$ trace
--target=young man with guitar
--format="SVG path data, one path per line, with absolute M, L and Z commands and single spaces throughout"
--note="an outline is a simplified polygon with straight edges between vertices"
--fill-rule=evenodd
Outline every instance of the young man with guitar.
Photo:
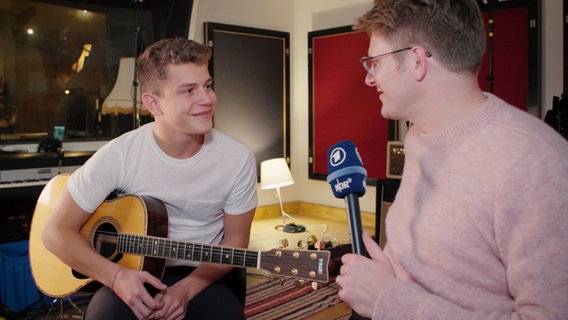
M 160 200 L 167 210 L 169 220 L 168 239 L 242 248 L 248 247 L 251 223 L 257 203 L 256 186 L 257 179 L 255 158 L 247 146 L 212 128 L 217 99 L 212 88 L 213 81 L 207 67 L 210 56 L 209 48 L 191 40 L 177 38 L 162 40 L 148 47 L 138 59 L 138 75 L 144 106 L 154 115 L 155 121 L 112 140 L 95 153 L 90 160 L 70 177 L 46 223 L 41 237 L 46 248 L 74 270 L 104 285 L 93 295 L 85 315 L 85 319 L 244 319 L 244 308 L 225 280 L 233 267 L 206 263 L 188 265 L 181 260 L 166 260 L 165 276 L 160 279 L 143 270 L 135 270 L 124 267 L 101 255 L 85 240 L 82 227 L 92 214 L 112 192 L 119 195 L 132 194 Z

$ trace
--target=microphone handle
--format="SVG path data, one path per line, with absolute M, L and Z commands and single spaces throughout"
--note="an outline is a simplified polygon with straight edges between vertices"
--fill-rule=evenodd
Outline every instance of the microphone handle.
M 363 317 L 359 315 L 354 311 L 352 311 L 352 314 L 350 318 L 348 319 L 353 320 L 368 320 L 368 319 Z
M 359 197 L 354 193 L 350 193 L 346 195 L 345 200 L 347 215 L 350 230 L 352 245 L 352 249 L 353 253 L 360 255 L 366 256 L 366 250 L 363 243 L 362 236 L 362 229 L 361 216 L 359 204 Z
M 348 221 L 350 229 L 352 245 L 352 249 L 353 253 L 360 255 L 366 256 L 366 250 L 363 243 L 362 238 L 362 227 L 360 210 L 359 203 L 359 197 L 354 193 L 350 193 L 346 195 L 345 200 Z M 350 320 L 363 320 L 367 319 L 358 314 L 353 310 L 351 315 Z

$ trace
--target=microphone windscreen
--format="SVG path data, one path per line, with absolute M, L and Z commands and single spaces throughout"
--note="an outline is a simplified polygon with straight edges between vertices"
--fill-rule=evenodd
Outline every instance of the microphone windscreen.
M 330 184 L 335 197 L 339 198 L 343 198 L 348 194 L 353 193 L 363 197 L 366 190 L 366 182 L 367 172 L 363 166 L 361 158 L 354 143 L 348 140 L 337 143 L 328 149 L 328 171 L 327 182 Z

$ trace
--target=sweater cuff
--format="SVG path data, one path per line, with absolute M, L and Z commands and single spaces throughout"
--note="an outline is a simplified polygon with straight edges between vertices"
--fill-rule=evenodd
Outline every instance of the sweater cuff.
M 395 320 L 408 319 L 416 319 L 422 299 L 421 298 L 422 294 L 420 288 L 415 288 L 412 284 L 397 279 L 389 282 L 376 302 L 374 307 L 372 320 L 385 319 L 391 319 Z

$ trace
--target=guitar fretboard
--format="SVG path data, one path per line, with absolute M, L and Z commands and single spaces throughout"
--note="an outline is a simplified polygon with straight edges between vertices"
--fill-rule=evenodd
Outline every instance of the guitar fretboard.
M 162 238 L 129 234 L 119 234 L 118 239 L 117 248 L 119 252 L 139 255 L 173 259 L 177 259 L 198 262 L 205 262 L 242 267 L 249 267 L 258 268 L 259 262 L 259 252 L 242 249 L 219 246 L 181 241 Z

